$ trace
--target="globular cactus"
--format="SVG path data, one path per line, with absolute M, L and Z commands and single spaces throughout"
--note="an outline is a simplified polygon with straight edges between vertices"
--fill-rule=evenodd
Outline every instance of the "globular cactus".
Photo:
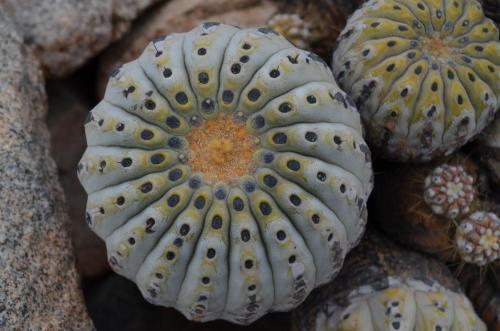
M 493 21 L 485 17 L 480 4 L 475 0 L 455 0 L 445 1 L 423 0 L 370 0 L 352 15 L 339 39 L 339 44 L 333 55 L 333 69 L 340 86 L 352 96 L 358 106 L 367 129 L 367 140 L 383 157 L 400 161 L 427 161 L 444 154 L 449 154 L 481 132 L 492 119 L 500 104 L 500 46 L 498 30 Z
M 335 281 L 324 287 L 313 292 L 303 305 L 294 313 L 292 322 L 296 331 L 320 330 L 324 331 L 393 330 L 407 331 L 420 330 L 433 331 L 456 330 L 486 330 L 486 326 L 476 314 L 469 300 L 461 291 L 458 283 L 449 272 L 446 267 L 437 261 L 397 247 L 375 233 L 370 233 L 367 237 L 356 249 L 351 252 L 346 260 L 344 269 Z
M 431 173 L 425 178 L 424 187 L 424 192 L 423 196 L 424 200 L 436 215 L 444 215 L 448 218 L 452 220 L 470 213 L 470 206 L 474 200 L 475 192 L 473 185 L 474 181 L 474 177 L 468 173 L 461 165 L 455 165 L 444 164 L 433 169 Z
M 338 88 L 327 65 L 313 54 L 293 47 L 286 39 L 267 28 L 243 29 L 216 23 L 206 23 L 189 32 L 171 35 L 153 40 L 138 59 L 124 65 L 112 74 L 103 100 L 90 113 L 85 127 L 88 147 L 79 165 L 78 176 L 89 195 L 86 217 L 90 227 L 106 242 L 110 264 L 116 272 L 136 282 L 145 298 L 155 304 L 175 307 L 190 319 L 204 321 L 220 318 L 247 325 L 267 312 L 288 310 L 301 303 L 312 289 L 331 280 L 340 269 L 346 252 L 358 242 L 366 223 L 366 202 L 372 187 L 370 152 L 362 137 L 359 115 L 350 98 Z
M 492 263 L 500 259 L 500 218 L 495 214 L 491 212 L 486 212 L 478 211 L 463 219 L 456 231 L 455 238 L 456 246 L 463 261 L 481 266 Z
M 485 166 L 488 171 L 488 178 L 490 179 L 493 186 L 500 186 L 500 119 L 496 119 L 492 125 L 485 130 L 481 137 L 476 144 L 478 157 L 482 162 Z M 500 194 L 497 189 L 496 194 Z

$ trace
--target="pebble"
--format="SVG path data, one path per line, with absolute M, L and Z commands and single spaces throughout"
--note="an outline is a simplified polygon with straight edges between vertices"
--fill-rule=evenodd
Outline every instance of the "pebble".
M 66 76 L 85 63 L 111 43 L 128 31 L 133 20 L 144 10 L 159 0 L 22 0 L 5 0 L 1 2 L 5 8 L 0 10 L 5 11 L 13 20 L 24 41 L 32 50 L 41 63 L 44 72 L 47 77 L 59 77 Z

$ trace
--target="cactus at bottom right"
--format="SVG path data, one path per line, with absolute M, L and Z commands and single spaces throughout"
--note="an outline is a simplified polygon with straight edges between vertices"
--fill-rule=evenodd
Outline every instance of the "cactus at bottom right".
M 293 328 L 297 331 L 322 330 L 326 331 L 385 330 L 418 330 L 433 331 L 456 330 L 486 330 L 486 326 L 476 313 L 469 299 L 461 292 L 459 284 L 444 265 L 433 259 L 399 248 L 380 235 L 369 231 L 363 242 L 350 254 L 340 275 L 335 281 L 314 292 L 294 314 L 292 320 Z

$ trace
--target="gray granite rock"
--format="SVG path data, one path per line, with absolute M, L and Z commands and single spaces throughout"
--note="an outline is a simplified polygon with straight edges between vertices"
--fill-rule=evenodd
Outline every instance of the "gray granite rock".
M 30 46 L 40 61 L 47 76 L 52 77 L 59 77 L 64 76 L 73 71 L 127 31 L 133 19 L 137 17 L 142 11 L 159 0 L 0 0 L 8 14 L 12 17 L 26 44 Z
M 21 38 L 0 7 L 0 230 L 0 330 L 92 330 L 93 326 L 87 314 L 79 287 L 78 276 L 75 269 L 71 242 L 67 228 L 67 219 L 61 187 L 58 183 L 55 165 L 49 154 L 49 136 L 45 122 L 47 106 L 42 73 L 35 59 L 29 50 L 23 46 Z

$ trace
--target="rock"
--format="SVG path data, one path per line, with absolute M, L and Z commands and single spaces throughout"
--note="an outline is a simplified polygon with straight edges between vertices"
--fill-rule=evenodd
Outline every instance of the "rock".
M 188 31 L 203 22 L 213 21 L 245 27 L 258 26 L 266 26 L 267 20 L 277 11 L 277 3 L 267 0 L 173 0 L 160 6 L 155 10 L 144 15 L 129 34 L 109 48 L 100 59 L 100 66 L 97 86 L 99 97 L 102 98 L 110 74 L 115 67 L 138 57 L 150 41 L 159 36 L 177 32 Z
M 70 221 L 77 269 L 83 277 L 94 277 L 110 271 L 106 256 L 105 244 L 92 232 L 86 224 L 84 218 L 85 212 L 86 194 L 79 182 L 76 175 L 76 167 L 81 155 L 86 147 L 83 126 L 84 120 L 91 106 L 90 102 L 86 102 L 89 98 L 81 93 L 82 85 L 75 86 L 75 80 L 83 80 L 80 73 L 68 80 L 49 82 L 47 89 L 49 105 L 49 111 L 48 124 L 51 135 L 52 154 L 57 165 L 61 183 L 65 193 Z
M 0 8 L 0 120 L 0 267 L 0 330 L 90 330 L 94 328 L 87 315 L 74 266 L 70 236 L 67 230 L 67 215 L 64 209 L 64 199 L 57 177 L 55 165 L 49 154 L 49 136 L 45 122 L 47 107 L 42 73 L 34 57 L 22 44 L 22 39 L 15 31 L 12 23 Z
M 114 40 L 119 38 L 128 31 L 131 25 L 132 21 L 142 13 L 146 9 L 156 3 L 161 2 L 166 0 L 111 0 L 113 10 L 112 17 L 113 27 L 113 31 L 112 35 Z
M 30 46 L 41 63 L 45 73 L 50 77 L 60 77 L 69 74 L 127 31 L 133 19 L 139 15 L 143 10 L 160 0 L 50 0 L 3 0 L 7 13 L 12 17 L 26 44 Z
M 103 278 L 84 281 L 84 290 L 86 295 L 89 312 L 98 330 L 114 331 L 169 330 L 198 331 L 242 331 L 246 330 L 261 331 L 289 330 L 289 313 L 275 313 L 269 314 L 255 322 L 249 327 L 240 326 L 230 323 L 221 321 L 202 323 L 188 321 L 187 319 L 173 309 L 152 305 L 145 301 L 137 288 L 133 283 L 122 277 L 115 274 L 111 274 Z

